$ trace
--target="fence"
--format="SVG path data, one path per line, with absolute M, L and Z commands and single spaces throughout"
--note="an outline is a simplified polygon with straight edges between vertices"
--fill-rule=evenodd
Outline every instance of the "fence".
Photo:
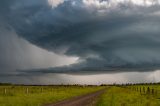
M 18 93 L 19 94 L 28 94 L 39 93 L 52 92 L 55 91 L 51 88 L 45 88 L 41 87 L 37 88 L 26 87 L 20 88 L 14 87 L 16 88 L 8 87 L 3 87 L 5 88 L 0 88 L 0 95 L 13 95 Z
M 127 86 L 123 88 L 127 88 L 133 91 L 139 92 L 141 95 L 147 95 L 158 96 L 159 95 L 160 97 L 160 90 L 154 87 L 146 86 Z

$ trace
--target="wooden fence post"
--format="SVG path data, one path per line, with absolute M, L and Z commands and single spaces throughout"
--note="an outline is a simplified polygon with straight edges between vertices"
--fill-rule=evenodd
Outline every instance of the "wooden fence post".
M 145 87 L 143 87 L 143 93 L 145 93 Z
M 26 89 L 26 94 L 30 93 L 29 92 L 29 89 L 27 87 Z
M 154 89 L 152 89 L 152 93 L 154 96 Z
M 41 93 L 43 93 L 43 88 L 41 88 Z
M 150 88 L 148 86 L 147 90 L 147 94 L 150 94 Z
M 5 87 L 4 92 L 4 94 L 7 94 L 7 89 Z

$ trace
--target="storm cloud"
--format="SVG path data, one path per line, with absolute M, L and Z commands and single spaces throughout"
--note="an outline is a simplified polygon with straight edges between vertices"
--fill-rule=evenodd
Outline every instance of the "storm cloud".
M 3 6 L 1 12 L 2 16 L 9 25 L 14 29 L 18 36 L 41 48 L 45 49 L 49 51 L 69 56 L 74 56 L 79 58 L 79 63 L 75 63 L 75 64 L 68 67 L 70 69 L 77 69 L 81 70 L 86 69 L 90 70 L 95 69 L 99 70 L 100 69 L 104 70 L 118 68 L 148 68 L 155 67 L 159 70 L 160 62 L 160 17 L 160 0 L 33 0 L 14 0 L 6 1 L 2 0 L 4 1 Z M 67 69 L 63 67 L 59 69 Z
M 12 75 L 16 75 L 21 73 L 22 72 L 16 70 L 21 70 L 45 68 L 60 66 L 68 65 L 72 64 L 76 62 L 78 58 L 74 57 L 69 57 L 65 55 L 53 53 L 46 50 L 38 47 L 21 38 L 22 37 L 18 37 L 15 31 L 5 23 L 4 23 L 1 18 L 0 27 L 0 76 Z

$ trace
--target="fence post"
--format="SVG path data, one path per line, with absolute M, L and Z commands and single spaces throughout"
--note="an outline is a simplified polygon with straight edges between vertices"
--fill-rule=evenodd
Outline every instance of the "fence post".
M 150 88 L 148 86 L 147 90 L 147 94 L 150 94 Z
M 4 94 L 7 94 L 7 89 L 5 87 L 4 92 Z
M 145 87 L 143 87 L 143 93 L 145 93 Z
M 41 88 L 41 94 L 43 92 L 43 88 Z
M 152 93 L 154 96 L 154 89 L 152 89 Z
M 26 89 L 26 94 L 30 93 L 29 92 L 29 89 L 27 87 Z

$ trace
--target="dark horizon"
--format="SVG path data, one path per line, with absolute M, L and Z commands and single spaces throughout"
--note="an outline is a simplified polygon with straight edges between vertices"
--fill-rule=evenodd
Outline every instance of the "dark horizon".
M 160 34 L 160 0 L 33 0 L 1 0 L 0 3 L 0 77 L 0 82 L 8 82 L 30 84 L 54 84 L 67 83 L 71 84 L 75 83 L 82 84 L 94 84 L 111 83 L 118 82 L 116 83 L 159 82 L 160 80 Z

